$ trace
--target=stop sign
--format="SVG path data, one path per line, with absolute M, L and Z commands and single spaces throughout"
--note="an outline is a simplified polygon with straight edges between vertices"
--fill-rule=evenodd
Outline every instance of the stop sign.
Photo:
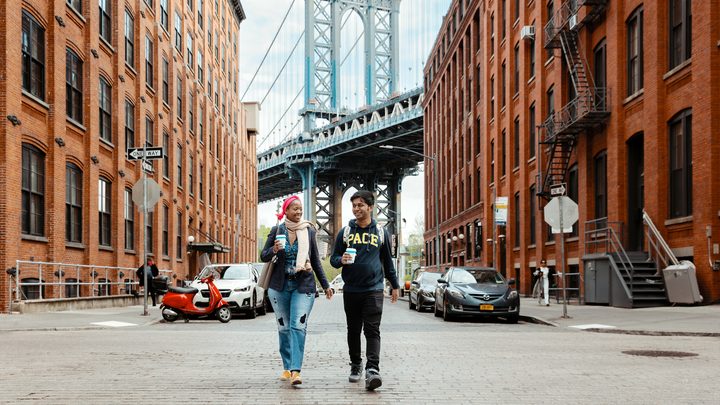
M 552 233 L 568 233 L 572 232 L 572 226 L 576 223 L 579 218 L 578 209 L 578 205 L 570 198 L 566 196 L 554 197 L 544 208 L 544 219 L 546 223 L 552 227 Z M 561 222 L 563 230 L 561 229 Z
M 159 200 L 161 196 L 161 187 L 152 179 L 146 179 L 137 181 L 132 189 L 132 200 L 137 205 L 139 210 L 142 211 L 147 207 L 149 211 L 153 211 L 151 209 Z

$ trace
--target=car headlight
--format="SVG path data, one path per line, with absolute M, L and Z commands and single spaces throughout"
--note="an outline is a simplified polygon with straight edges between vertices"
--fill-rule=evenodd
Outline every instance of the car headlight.
M 518 294 L 516 290 L 513 290 L 509 292 L 507 298 L 510 300 L 516 299 L 518 296 Z
M 233 291 L 238 292 L 246 292 L 250 290 L 250 286 L 245 286 L 247 287 L 239 287 L 234 289 Z
M 451 296 L 452 296 L 456 298 L 462 299 L 464 298 L 464 294 L 462 292 L 455 290 L 448 290 Z

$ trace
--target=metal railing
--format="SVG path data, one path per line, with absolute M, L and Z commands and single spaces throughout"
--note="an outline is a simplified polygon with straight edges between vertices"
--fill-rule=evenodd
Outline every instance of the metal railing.
M 136 275 L 137 268 L 88 265 L 48 262 L 41 262 L 17 260 L 15 268 L 10 273 L 11 279 L 9 283 L 9 312 L 12 312 L 12 303 L 21 301 L 34 302 L 65 300 L 71 300 L 81 298 L 89 298 L 133 295 L 138 289 L 139 282 Z M 173 270 L 160 270 L 161 274 L 172 279 Z
M 546 130 L 546 134 L 545 143 L 551 143 L 558 134 L 568 129 L 587 116 L 593 113 L 607 113 L 608 97 L 608 93 L 607 88 L 601 87 L 592 87 L 580 93 L 572 100 L 560 109 L 546 119 L 542 125 Z
M 670 265 L 677 265 L 680 263 L 662 236 L 652 220 L 645 210 L 643 209 L 642 213 L 643 217 L 643 222 L 646 226 L 646 232 L 648 248 L 649 260 L 654 260 L 657 266 L 657 272 L 660 273 L 661 265 L 661 261 L 664 268 Z
M 610 222 L 606 217 L 585 222 L 585 254 L 592 253 L 596 253 L 617 254 L 619 263 L 625 276 L 632 282 L 634 275 L 634 268 L 623 246 L 622 240 L 623 238 L 623 228 L 624 224 L 621 222 Z

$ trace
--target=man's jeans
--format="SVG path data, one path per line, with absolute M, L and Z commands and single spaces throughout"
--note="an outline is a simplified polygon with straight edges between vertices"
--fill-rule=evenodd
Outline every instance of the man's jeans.
M 372 291 L 370 292 L 354 293 L 344 292 L 343 297 L 344 307 L 347 323 L 347 337 L 350 359 L 353 364 L 359 364 L 362 362 L 361 351 L 361 339 L 360 335 L 363 330 L 366 340 L 366 355 L 367 359 L 365 369 L 374 369 L 379 371 L 379 361 L 381 341 L 380 336 L 380 326 L 384 299 L 382 291 Z
M 293 280 L 287 280 L 284 291 L 278 291 L 271 288 L 268 293 L 278 323 L 279 349 L 285 370 L 300 371 L 302 367 L 308 318 L 313 306 L 315 297 L 314 293 L 302 293 L 297 290 L 297 282 Z

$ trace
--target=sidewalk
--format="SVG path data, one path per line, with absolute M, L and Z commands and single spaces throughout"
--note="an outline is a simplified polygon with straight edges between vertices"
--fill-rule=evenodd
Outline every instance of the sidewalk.
M 521 298 L 521 319 L 526 322 L 549 325 L 555 327 L 566 328 L 596 332 L 659 335 L 712 336 L 720 337 L 720 305 L 663 307 L 634 309 L 628 309 L 603 306 L 568 304 L 567 309 L 568 318 L 562 318 L 563 306 L 551 300 L 550 306 L 539 305 L 536 299 L 528 298 Z M 41 331 L 99 329 L 147 325 L 159 322 L 162 318 L 158 307 L 148 306 L 149 316 L 142 316 L 143 307 L 138 305 L 126 307 L 20 314 L 0 314 L 0 332 L 37 330 Z M 400 299 L 406 302 L 407 296 Z

